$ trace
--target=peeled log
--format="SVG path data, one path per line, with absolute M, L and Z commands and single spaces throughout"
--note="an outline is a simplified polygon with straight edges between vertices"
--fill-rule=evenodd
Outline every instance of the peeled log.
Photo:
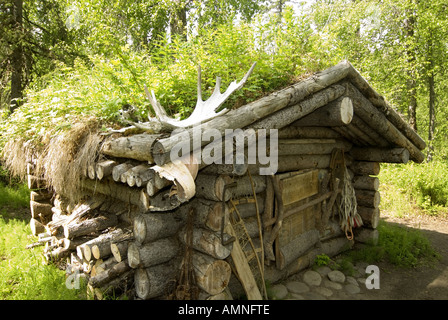
M 171 291 L 174 286 L 175 282 L 173 281 L 166 281 L 172 279 L 176 279 L 178 268 L 171 260 L 170 263 L 157 265 L 147 268 L 140 268 L 135 270 L 134 277 L 135 291 L 137 296 L 141 299 L 145 300 L 158 297 L 166 294 Z
M 136 241 L 141 244 L 152 242 L 158 239 L 168 237 L 174 234 L 178 231 L 180 227 L 183 223 L 183 217 L 177 214 L 173 213 L 148 213 L 139 215 L 134 219 L 133 233 Z
M 363 190 L 355 189 L 355 195 L 357 200 L 357 204 L 361 206 L 364 206 L 370 208 L 378 208 L 381 200 L 380 197 L 380 193 L 377 191 Z
M 69 224 L 64 226 L 64 237 L 71 239 L 81 236 L 100 231 L 116 225 L 118 221 L 117 217 L 114 215 L 110 215 L 106 216 L 100 216 L 96 218 L 89 219 L 78 223 Z
M 97 163 L 96 166 L 95 170 L 96 172 L 96 177 L 100 180 L 112 174 L 113 168 L 118 164 L 116 161 L 112 160 L 107 160 Z
M 203 254 L 198 252 L 194 252 L 192 260 L 193 266 L 196 278 L 196 282 L 199 287 L 209 294 L 214 295 L 222 292 L 227 286 L 229 282 L 231 274 L 231 267 L 226 261 L 222 260 L 217 260 L 208 255 Z
M 354 148 L 351 150 L 351 154 L 354 160 L 363 161 L 383 162 L 388 163 L 408 163 L 410 154 L 408 150 L 404 148 L 395 148 L 391 149 L 377 148 Z
M 154 163 L 153 158 L 151 152 L 151 146 L 155 140 L 160 135 L 152 135 L 144 133 L 125 137 L 121 137 L 109 140 L 104 143 L 102 147 L 100 152 L 107 155 L 115 157 L 139 160 L 142 161 L 146 161 L 149 163 Z
M 352 100 L 348 97 L 341 97 L 337 99 L 320 108 L 308 115 L 298 120 L 293 124 L 296 126 L 304 126 L 308 127 L 319 126 L 329 127 L 342 126 L 351 123 L 353 116 L 353 107 Z
M 145 268 L 159 264 L 163 263 L 170 260 L 175 256 L 176 256 L 179 249 L 179 245 L 177 241 L 173 238 L 163 238 L 147 244 L 141 245 L 135 243 L 131 243 L 128 248 L 128 260 L 130 268 Z

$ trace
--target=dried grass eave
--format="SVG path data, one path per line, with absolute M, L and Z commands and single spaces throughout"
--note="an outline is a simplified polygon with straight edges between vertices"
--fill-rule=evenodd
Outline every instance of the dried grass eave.
M 5 167 L 10 171 L 12 175 L 25 178 L 27 174 L 27 163 L 34 163 L 34 175 L 44 179 L 46 183 L 47 188 L 64 197 L 73 203 L 78 201 L 83 197 L 82 186 L 82 180 L 89 165 L 93 165 L 97 161 L 100 156 L 99 151 L 103 142 L 103 136 L 99 135 L 99 124 L 94 120 L 75 124 L 70 129 L 52 137 L 43 147 L 33 146 L 30 142 L 23 139 L 17 140 L 12 140 L 6 143 L 1 155 Z

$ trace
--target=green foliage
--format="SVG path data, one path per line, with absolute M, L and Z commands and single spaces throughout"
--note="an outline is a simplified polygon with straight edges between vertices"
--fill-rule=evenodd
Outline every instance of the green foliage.
M 430 265 L 440 258 L 440 254 L 435 251 L 426 237 L 419 230 L 392 224 L 382 221 L 381 220 L 378 227 L 379 237 L 377 245 L 371 244 L 364 247 L 358 250 L 351 251 L 348 256 L 352 261 L 361 261 L 369 263 L 374 263 L 382 261 L 387 261 L 399 267 L 408 268 L 416 267 L 420 265 Z
M 324 266 L 328 266 L 330 264 L 331 260 L 331 259 L 328 255 L 324 254 L 320 254 L 322 255 L 317 255 L 314 262 L 314 265 L 318 267 Z
M 446 213 L 446 208 L 448 205 L 448 164 L 444 161 L 432 161 L 428 163 L 418 164 L 410 163 L 402 165 L 383 164 L 381 170 L 379 177 L 382 184 L 381 188 L 387 191 L 381 193 L 385 196 L 381 203 L 384 209 L 398 210 L 400 213 L 400 205 L 407 201 L 416 204 L 420 209 L 429 214 Z M 387 193 L 393 191 L 399 192 L 398 197 Z M 403 201 L 399 201 L 400 197 L 406 199 Z
M 283 21 L 280 25 L 274 16 L 262 23 L 261 17 L 250 23 L 237 23 L 230 22 L 212 29 L 203 30 L 201 34 L 186 42 L 174 36 L 170 42 L 162 37 L 149 56 L 145 51 L 136 52 L 128 45 L 119 47 L 112 45 L 114 52 L 107 57 L 102 55 L 91 55 L 89 63 L 77 58 L 73 67 L 62 64 L 53 72 L 35 82 L 27 92 L 27 102 L 10 116 L 8 120 L 0 125 L 0 129 L 5 133 L 0 138 L 0 146 L 4 145 L 7 140 L 19 137 L 45 144 L 49 137 L 69 127 L 77 121 L 83 121 L 87 118 L 96 118 L 106 125 L 121 124 L 119 113 L 124 103 L 136 106 L 142 120 L 146 120 L 148 112 L 152 114 L 143 89 L 146 84 L 149 89 L 154 91 L 157 98 L 170 115 L 189 116 L 196 102 L 197 65 L 201 65 L 203 97 L 205 99 L 212 93 L 217 75 L 222 78 L 222 89 L 226 88 L 232 81 L 241 79 L 255 60 L 257 65 L 251 77 L 243 88 L 232 95 L 226 106 L 233 109 L 279 88 L 287 85 L 306 72 L 319 70 L 329 66 L 333 62 L 325 58 L 325 54 L 317 51 L 319 44 L 318 38 L 312 33 L 309 19 L 305 16 L 295 16 L 291 10 L 285 10 Z

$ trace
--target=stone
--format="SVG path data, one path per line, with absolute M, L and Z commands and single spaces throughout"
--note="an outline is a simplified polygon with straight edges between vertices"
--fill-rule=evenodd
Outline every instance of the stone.
M 293 293 L 291 293 L 291 299 L 296 300 L 304 300 L 306 299 L 302 296 L 304 295 Z
M 320 267 L 316 270 L 322 277 L 326 276 L 330 271 L 331 273 L 331 269 L 327 266 L 321 266 L 323 267 Z
M 358 282 L 355 278 L 351 276 L 347 276 L 346 278 L 346 282 L 350 284 L 352 284 L 358 286 L 359 286 Z
M 318 293 L 314 292 L 310 291 L 312 292 L 307 292 L 303 294 L 303 296 L 305 299 L 306 300 L 326 300 L 326 297 Z
M 312 270 L 307 270 L 303 275 L 303 280 L 307 285 L 312 286 L 318 286 L 321 284 L 322 280 L 322 279 L 321 275 L 317 272 Z
M 333 295 L 333 291 L 331 289 L 324 287 L 317 287 L 313 289 L 313 291 L 325 297 L 329 297 Z
M 273 300 L 280 300 L 285 299 L 288 294 L 288 291 L 285 285 L 281 284 L 277 284 L 273 286 L 272 286 L 270 290 L 270 294 L 271 294 Z
M 358 286 L 350 283 L 348 284 L 344 287 L 344 288 L 347 293 L 352 294 L 356 294 L 360 292 L 360 290 L 359 286 Z
M 329 279 L 333 282 L 340 283 L 344 283 L 345 281 L 345 276 L 341 271 L 335 270 L 330 272 L 327 275 Z
M 310 291 L 309 287 L 306 284 L 302 282 L 296 281 L 291 281 L 286 284 L 286 286 L 289 292 L 299 294 Z
M 340 290 L 343 288 L 342 284 L 330 281 L 329 279 L 324 279 L 323 284 L 326 287 L 331 289 Z

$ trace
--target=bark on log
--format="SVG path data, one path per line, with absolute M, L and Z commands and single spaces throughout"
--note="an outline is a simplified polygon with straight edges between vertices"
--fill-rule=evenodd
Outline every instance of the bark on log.
M 383 97 L 378 94 L 370 85 L 360 74 L 356 69 L 351 66 L 347 74 L 348 78 L 358 89 L 371 102 L 373 106 L 383 113 L 390 122 L 397 128 L 404 133 L 404 134 L 418 149 L 422 150 L 426 148 L 426 143 L 392 107 L 390 107 Z
M 125 203 L 129 203 L 137 206 L 142 209 L 146 211 L 150 208 L 150 199 L 147 193 L 142 189 L 132 189 L 126 186 L 115 183 L 108 179 L 103 180 L 105 181 L 99 181 L 83 180 L 83 187 L 93 192 L 93 194 L 99 193 L 122 201 Z
M 352 149 L 352 144 L 344 140 L 326 139 L 278 139 L 278 156 L 291 155 L 310 155 L 331 154 L 334 148 L 339 148 L 344 150 L 344 152 L 348 152 Z
M 360 176 L 355 176 L 353 179 L 353 187 L 356 189 L 361 189 L 366 190 L 377 191 L 379 188 L 379 179 L 376 177 L 372 177 L 364 175 Z
M 296 127 L 294 122 L 289 126 L 279 129 L 278 134 L 278 139 L 338 139 L 342 138 L 341 135 L 330 128 L 322 127 Z
M 390 149 L 376 148 L 354 148 L 351 150 L 351 154 L 356 161 L 363 161 L 384 162 L 387 163 L 408 163 L 410 154 L 408 150 L 404 148 L 394 148 Z
M 218 176 L 199 174 L 196 180 L 196 196 L 202 198 L 215 201 L 227 201 L 231 198 L 237 198 L 245 196 L 249 196 L 253 193 L 252 191 L 250 178 L 246 176 L 238 178 L 232 178 L 228 176 Z M 256 193 L 264 191 L 266 187 L 266 180 L 264 176 L 252 176 L 252 180 L 254 184 Z
M 184 219 L 181 215 L 173 213 L 150 213 L 146 214 L 141 214 L 137 216 L 134 220 L 133 229 L 133 233 L 136 241 L 140 244 L 149 243 L 161 238 L 169 237 L 173 235 L 179 230 L 180 226 L 184 223 Z
M 87 235 L 93 232 L 101 231 L 108 228 L 116 225 L 118 221 L 117 217 L 114 215 L 109 215 L 107 216 L 100 216 L 96 218 L 85 220 L 79 223 L 75 223 L 64 226 L 64 237 L 71 239 L 81 236 Z
M 215 118 L 202 125 L 204 130 L 211 128 L 217 129 L 224 133 L 224 130 L 230 128 L 244 128 L 260 119 L 272 114 L 289 106 L 293 106 L 298 104 L 306 98 L 323 89 L 336 83 L 346 77 L 349 71 L 352 66 L 347 62 L 343 62 L 335 66 L 324 71 L 317 73 L 311 77 L 291 86 L 250 103 L 240 108 L 231 111 L 219 117 Z M 155 161 L 158 165 L 162 165 L 170 161 L 169 152 L 178 142 L 178 137 L 169 137 L 171 138 L 159 139 L 153 145 L 153 149 L 152 154 Z M 295 114 L 296 118 L 291 118 L 292 121 L 302 117 L 315 110 L 313 109 L 304 108 L 305 111 Z M 333 100 L 339 97 L 343 93 L 344 89 L 335 89 L 343 92 L 337 96 L 332 95 Z M 317 107 L 325 105 L 332 100 L 328 100 L 323 104 Z M 316 109 L 316 104 L 313 105 Z
M 126 172 L 132 168 L 134 166 L 130 163 L 126 163 L 128 162 L 117 165 L 113 168 L 112 173 L 112 177 L 115 182 L 117 182 L 121 181 L 121 178 L 122 174 Z
M 363 120 L 357 116 L 355 115 L 351 123 L 354 127 L 358 128 L 363 134 L 367 136 L 374 142 L 373 144 L 374 146 L 383 147 L 390 147 L 390 144 L 380 135 L 368 124 Z
M 160 135 L 152 135 L 144 133 L 142 134 L 137 134 L 130 136 L 111 139 L 105 142 L 104 143 L 101 149 L 101 153 L 114 157 L 136 159 L 134 160 L 146 161 L 149 163 L 154 163 L 153 158 L 151 152 L 151 146 L 155 140 Z
M 193 230 L 193 248 L 198 251 L 209 255 L 217 259 L 221 259 L 222 260 L 226 258 L 230 255 L 232 248 L 232 242 L 225 244 L 222 243 L 220 235 L 205 229 L 195 228 Z M 184 229 L 179 233 L 179 237 L 183 244 L 187 243 L 186 242 L 186 233 Z M 224 242 L 227 242 L 229 240 L 230 236 L 224 233 Z
M 380 170 L 380 163 L 376 162 L 375 162 L 353 161 L 352 165 L 350 167 L 356 176 L 357 175 L 372 175 L 376 176 L 379 174 Z
M 256 216 L 257 212 L 256 211 L 256 207 L 255 200 L 252 198 L 242 198 L 238 199 L 231 199 L 234 204 L 240 215 L 243 219 Z M 265 197 L 258 194 L 257 197 L 257 204 L 260 216 L 264 213 L 265 200 Z M 232 204 L 229 204 L 230 211 L 231 211 L 235 210 Z
M 366 97 L 362 95 L 356 87 L 349 83 L 347 86 L 348 94 L 352 99 L 355 112 L 358 116 L 373 127 L 374 127 L 376 131 L 389 141 L 390 143 L 406 149 L 410 152 L 411 159 L 419 163 L 423 162 L 425 158 L 424 154 L 405 136 L 390 122 L 387 119 L 385 115 L 372 105 L 372 104 Z
M 375 191 L 363 190 L 355 189 L 355 194 L 357 201 L 358 205 L 367 207 L 372 208 L 378 208 L 381 200 L 379 191 Z
M 342 126 L 351 123 L 353 116 L 353 105 L 351 99 L 348 97 L 341 97 L 337 99 L 320 108 L 308 115 L 298 120 L 293 124 L 296 126 L 302 126 L 309 127 L 320 126 L 329 127 Z
M 364 226 L 375 229 L 379 226 L 378 225 L 380 217 L 380 211 L 378 207 L 376 208 L 372 208 L 360 206 L 358 204 L 357 211 L 360 216 L 361 216 L 363 223 Z
M 200 288 L 206 292 L 211 295 L 215 295 L 224 291 L 226 288 L 229 282 L 231 274 L 231 267 L 226 261 L 222 260 L 217 260 L 208 255 L 203 254 L 195 251 L 192 258 L 192 262 L 196 278 L 196 283 Z
M 101 300 L 106 299 L 104 298 L 114 296 L 116 297 L 122 294 L 129 296 L 126 292 L 133 287 L 134 275 L 134 270 L 132 269 L 124 273 L 118 277 L 112 280 L 102 287 L 100 288 L 93 288 L 90 284 L 87 288 L 93 290 L 96 299 Z
M 137 166 L 132 169 L 129 176 L 127 178 L 127 184 L 132 187 L 133 186 L 141 187 L 147 183 L 153 176 L 153 173 L 149 165 L 145 164 L 144 164 Z
M 147 268 L 140 268 L 135 270 L 134 280 L 136 295 L 141 299 L 145 300 L 162 296 L 172 291 L 176 281 L 170 281 L 176 279 L 178 267 L 172 260 L 168 263 L 154 266 Z
M 85 236 L 87 237 L 81 237 L 73 239 L 64 238 L 64 246 L 63 244 L 64 249 L 72 250 L 76 250 L 76 247 L 80 246 L 85 243 L 93 239 L 93 237 L 89 236 Z
M 109 269 L 96 275 L 95 276 L 90 278 L 89 283 L 92 287 L 97 288 L 104 286 L 112 280 L 118 277 L 126 272 L 130 270 L 130 268 L 127 262 L 128 261 L 121 261 Z
M 135 243 L 131 243 L 128 247 L 128 257 L 127 257 L 130 268 L 145 268 L 166 262 L 170 260 L 177 255 L 179 249 L 179 245 L 177 241 L 173 238 L 163 238 L 147 244 L 141 245 Z
M 378 244 L 379 236 L 379 232 L 377 229 L 363 228 L 356 228 L 354 232 L 354 237 L 355 241 L 363 243 L 367 243 L 371 245 L 376 245 Z

